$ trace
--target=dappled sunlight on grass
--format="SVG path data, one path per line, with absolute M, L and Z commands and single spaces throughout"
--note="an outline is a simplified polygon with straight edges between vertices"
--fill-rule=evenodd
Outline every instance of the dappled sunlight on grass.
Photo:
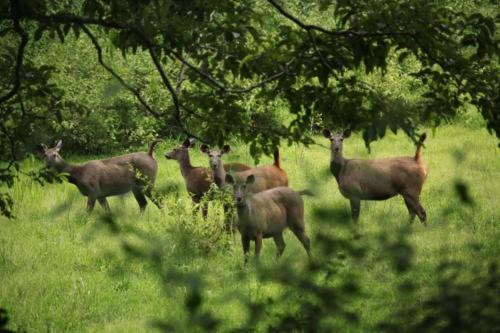
M 0 219 L 0 304 L 9 310 L 12 327 L 32 331 L 48 330 L 67 331 L 125 331 L 150 330 L 155 319 L 178 320 L 185 317 L 184 303 L 190 289 L 186 284 L 160 278 L 163 273 L 190 274 L 201 273 L 203 309 L 209 309 L 221 319 L 225 328 L 236 327 L 248 319 L 245 311 L 247 302 L 265 303 L 289 291 L 273 280 L 262 280 L 257 275 L 281 266 L 301 273 L 309 263 L 303 248 L 290 231 L 285 232 L 286 251 L 280 260 L 275 259 L 275 247 L 272 240 L 264 240 L 261 262 L 244 265 L 239 234 L 229 235 L 222 230 L 223 212 L 220 204 L 211 204 L 207 222 L 192 207 L 176 162 L 164 160 L 162 152 L 177 143 L 167 141 L 157 151 L 159 170 L 156 187 L 164 197 L 164 206 L 161 210 L 149 203 L 144 215 L 140 215 L 138 205 L 131 194 L 108 199 L 113 215 L 112 224 L 103 223 L 103 210 L 98 205 L 91 215 L 85 213 L 86 200 L 72 184 L 48 184 L 42 187 L 22 177 L 13 189 L 16 219 Z M 408 213 L 401 197 L 379 202 L 362 202 L 360 222 L 355 226 L 350 222 L 349 201 L 341 196 L 334 178 L 329 171 L 329 151 L 320 145 L 281 147 L 282 166 L 288 173 L 291 187 L 298 190 L 311 189 L 316 196 L 304 198 L 306 228 L 312 239 L 312 263 L 320 248 L 331 247 L 338 250 L 331 264 L 332 284 L 341 283 L 340 277 L 355 273 L 361 276 L 359 285 L 364 296 L 349 304 L 349 308 L 360 315 L 361 321 L 355 330 L 361 332 L 368 330 L 400 305 L 398 285 L 408 277 L 421 289 L 418 295 L 424 298 L 435 281 L 434 270 L 440 261 L 447 259 L 464 263 L 494 259 L 500 251 L 498 240 L 500 236 L 498 202 L 500 183 L 500 156 L 495 139 L 482 130 L 465 130 L 457 126 L 446 126 L 429 135 L 423 155 L 429 166 L 429 176 L 423 188 L 422 203 L 428 214 L 428 227 L 417 221 L 408 228 Z M 372 143 L 372 153 L 368 154 L 359 135 L 345 141 L 344 152 L 346 157 L 373 158 L 414 154 L 414 144 L 404 136 L 389 134 L 383 141 Z M 232 143 L 232 152 L 225 157 L 227 162 L 235 161 L 253 164 L 243 145 Z M 456 195 L 454 185 L 457 179 L 467 184 L 475 206 L 465 205 Z M 157 251 L 159 267 L 132 251 Z M 195 149 L 191 153 L 193 165 L 208 166 L 207 158 Z M 395 265 L 405 271 L 405 256 L 409 256 L 413 270 L 400 276 L 389 268 Z M 25 168 L 37 168 L 39 163 L 29 160 Z M 317 144 L 327 145 L 324 138 L 316 137 Z M 271 157 L 264 157 L 260 164 L 272 163 Z M 403 257 L 389 257 L 392 250 Z M 322 243 L 332 237 L 338 243 Z M 358 250 L 363 262 L 356 258 Z

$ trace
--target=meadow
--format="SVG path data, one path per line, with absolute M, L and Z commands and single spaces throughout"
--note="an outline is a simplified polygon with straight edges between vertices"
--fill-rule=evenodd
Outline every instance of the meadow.
M 110 198 L 109 202 L 120 232 L 114 231 L 114 224 L 106 224 L 100 205 L 90 216 L 85 213 L 86 200 L 71 183 L 47 184 L 43 187 L 27 177 L 21 177 L 12 189 L 16 216 L 12 221 L 0 216 L 0 306 L 8 310 L 10 320 L 8 328 L 33 332 L 122 332 L 155 331 L 158 319 L 175 323 L 170 329 L 178 331 L 191 331 L 186 307 L 193 284 L 202 281 L 203 308 L 222 320 L 217 330 L 232 330 L 248 320 L 246 304 L 271 300 L 286 292 L 283 285 L 260 278 L 267 268 L 283 265 L 299 271 L 309 263 L 302 246 L 289 231 L 285 234 L 286 249 L 283 257 L 277 262 L 273 240 L 265 240 L 260 262 L 244 264 L 239 235 L 233 237 L 222 232 L 220 227 L 223 217 L 220 205 L 211 205 L 207 222 L 193 211 L 177 163 L 163 158 L 165 152 L 183 140 L 165 142 L 156 148 L 159 171 L 156 185 L 160 192 L 166 193 L 163 210 L 150 204 L 142 217 L 132 195 Z M 436 283 L 434 273 L 441 262 L 452 261 L 468 266 L 477 265 L 486 267 L 488 262 L 498 262 L 500 251 L 499 201 L 500 189 L 500 152 L 497 140 L 482 127 L 456 124 L 429 130 L 424 157 L 429 167 L 429 176 L 422 192 L 422 203 L 428 214 L 428 227 L 423 226 L 417 219 L 408 229 L 408 213 L 401 197 L 384 201 L 362 203 L 359 225 L 347 227 L 332 217 L 325 222 L 320 212 L 331 209 L 349 214 L 349 201 L 342 197 L 329 168 L 329 141 L 318 135 L 310 147 L 299 146 L 281 147 L 282 166 L 288 173 L 291 187 L 298 190 L 310 188 L 316 196 L 304 198 L 307 230 L 312 237 L 312 257 L 317 254 L 317 233 L 325 230 L 334 235 L 346 234 L 355 229 L 357 243 L 366 248 L 363 260 L 357 260 L 345 254 L 332 261 L 337 276 L 355 275 L 362 295 L 345 303 L 359 318 L 355 324 L 339 319 L 335 325 L 340 331 L 359 332 L 377 331 L 378 323 L 399 308 L 403 301 L 397 287 L 403 278 L 391 268 L 391 257 L 400 250 L 388 253 L 377 239 L 393 239 L 404 231 L 411 250 L 411 271 L 406 277 L 412 279 L 418 290 L 408 302 L 419 305 Z M 391 134 L 372 144 L 370 155 L 358 134 L 344 141 L 345 157 L 372 158 L 415 154 L 414 144 L 403 134 Z M 254 164 L 245 146 L 234 142 L 231 151 L 224 160 Z M 198 145 L 190 154 L 193 165 L 209 166 Z M 156 252 L 157 262 L 142 259 L 141 253 L 134 255 L 131 248 Z M 38 169 L 42 164 L 34 158 L 24 162 L 23 169 Z M 63 147 L 62 156 L 73 163 L 96 157 L 66 156 Z M 184 274 L 182 284 L 170 271 Z M 277 308 L 261 321 L 272 321 Z M 465 183 L 469 192 L 456 195 Z M 264 157 L 260 163 L 271 163 L 271 157 Z M 257 331 L 263 329 L 262 322 L 254 324 Z M 473 202 L 467 203 L 467 194 Z

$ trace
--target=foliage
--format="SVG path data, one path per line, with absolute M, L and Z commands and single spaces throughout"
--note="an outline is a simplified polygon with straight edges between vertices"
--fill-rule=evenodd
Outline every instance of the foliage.
M 500 291 L 500 277 L 498 271 L 498 263 L 493 262 L 485 267 L 484 263 L 476 263 L 466 268 L 459 263 L 443 262 L 435 271 L 437 278 L 437 288 L 423 300 L 421 305 L 416 305 L 415 302 L 408 303 L 399 311 L 392 315 L 388 322 L 380 324 L 383 332 L 400 332 L 403 325 L 406 332 L 468 332 L 472 331 L 479 332 L 496 332 L 500 330 L 500 320 L 497 315 L 500 304 L 497 296 Z M 414 288 L 408 289 L 408 282 L 401 288 L 409 291 L 411 299 L 414 293 Z M 420 315 L 415 316 L 416 312 Z
M 1 308 L 0 309 L 0 333 L 10 333 L 14 332 L 6 328 L 7 324 L 8 324 L 9 318 L 7 315 L 7 311 L 5 309 Z
M 280 2 L 276 0 L 220 1 L 189 2 L 172 0 L 156 1 L 85 0 L 70 2 L 3 0 L 0 4 L 0 26 L 3 64 L 0 69 L 2 140 L 0 155 L 3 159 L 15 161 L 22 158 L 38 143 L 63 138 L 71 150 L 88 153 L 102 153 L 142 145 L 156 135 L 188 134 L 209 142 L 221 144 L 231 138 L 242 138 L 255 158 L 263 153 L 270 154 L 281 138 L 310 145 L 313 125 L 350 128 L 362 131 L 366 144 L 384 136 L 389 128 L 395 133 L 399 128 L 413 138 L 420 123 L 426 122 L 436 126 L 452 118 L 467 104 L 474 106 L 482 115 L 490 132 L 500 133 L 498 89 L 499 17 L 495 15 L 495 6 L 486 1 L 424 1 L 418 0 L 380 1 L 320 0 L 305 4 L 298 1 Z M 387 73 L 404 73 L 393 85 L 380 84 Z M 405 97 L 394 93 L 400 85 L 411 94 Z M 274 112 L 284 107 L 288 110 L 285 115 Z M 4 173 L 16 173 L 9 166 Z M 102 69 L 95 68 L 96 58 Z
M 199 210 L 194 210 L 176 162 L 158 158 L 159 172 L 156 186 L 164 197 L 164 206 L 160 209 L 151 204 L 141 216 L 133 195 L 109 198 L 113 216 L 103 216 L 99 207 L 90 216 L 85 213 L 85 199 L 72 184 L 65 182 L 42 187 L 23 174 L 12 187 L 16 206 L 16 219 L 0 218 L 0 305 L 9 310 L 8 328 L 12 330 L 103 331 L 141 331 L 145 330 L 238 332 L 245 331 L 284 331 L 291 326 L 330 331 L 368 332 L 422 331 L 423 324 L 430 331 L 449 331 L 460 317 L 465 331 L 473 323 L 478 329 L 494 331 L 498 303 L 498 272 L 492 268 L 498 265 L 499 235 L 497 200 L 499 185 L 496 141 L 483 129 L 471 129 L 455 124 L 441 127 L 429 136 L 424 153 L 430 172 L 422 194 L 422 203 L 428 213 L 428 226 L 407 224 L 407 212 L 401 199 L 364 203 L 360 222 L 355 228 L 350 222 L 348 201 L 340 195 L 329 170 L 329 151 L 320 145 L 327 139 L 314 137 L 318 144 L 306 149 L 302 146 L 281 147 L 282 165 L 289 175 L 291 186 L 296 189 L 310 188 L 317 196 L 305 198 L 306 228 L 312 240 L 312 261 L 308 259 L 303 249 L 291 232 L 285 232 L 286 249 L 282 258 L 276 261 L 273 240 L 265 240 L 260 261 L 244 264 L 240 240 L 225 233 L 221 204 L 211 202 L 207 221 L 201 219 Z M 401 156 L 414 151 L 414 144 L 403 134 L 388 133 L 386 139 L 371 145 L 374 156 Z M 343 148 L 346 156 L 369 157 L 361 135 L 353 135 Z M 226 161 L 249 163 L 251 158 L 244 144 L 233 144 Z M 193 165 L 207 165 L 207 156 L 193 149 L 191 156 Z M 40 161 L 23 161 L 22 170 L 38 170 Z M 72 156 L 67 159 L 77 163 L 90 158 Z M 168 139 L 163 145 L 174 146 L 179 143 Z M 464 197 L 455 184 L 466 187 Z M 462 200 L 474 199 L 473 206 Z M 268 156 L 262 163 L 269 163 L 273 160 Z

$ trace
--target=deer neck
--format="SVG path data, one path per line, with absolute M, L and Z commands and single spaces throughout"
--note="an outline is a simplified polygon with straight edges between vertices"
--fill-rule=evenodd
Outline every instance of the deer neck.
M 63 159 L 61 159 L 61 162 L 60 162 L 53 167 L 60 173 L 71 173 L 73 166 L 69 163 Z
M 185 155 L 184 153 L 181 158 L 179 160 L 180 167 L 182 176 L 185 178 L 189 177 L 190 172 L 193 170 L 193 166 L 191 164 L 189 154 L 187 151 Z
M 249 215 L 251 207 L 248 199 L 245 199 L 243 204 L 236 204 L 236 209 L 238 216 L 238 217 L 243 218 Z
M 225 180 L 226 172 L 224 168 L 224 166 L 222 162 L 220 162 L 217 168 L 213 169 L 212 170 L 213 175 L 213 179 L 216 185 L 220 188 L 222 188 L 225 184 Z
M 332 152 L 330 164 L 330 169 L 332 173 L 338 182 L 341 171 L 345 165 L 346 164 L 346 160 L 343 156 L 341 152 Z

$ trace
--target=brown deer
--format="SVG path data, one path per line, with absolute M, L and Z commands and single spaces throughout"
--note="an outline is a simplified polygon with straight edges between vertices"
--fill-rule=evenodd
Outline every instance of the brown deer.
M 93 210 L 96 199 L 106 211 L 110 210 L 106 197 L 120 195 L 132 191 L 139 205 L 141 212 L 144 211 L 147 205 L 146 196 L 151 198 L 151 192 L 156 178 L 157 170 L 157 163 L 153 156 L 154 146 L 162 140 L 156 140 L 151 143 L 148 152 L 137 152 L 107 159 L 90 161 L 79 165 L 73 165 L 67 162 L 61 157 L 60 152 L 63 142 L 59 140 L 54 148 L 47 148 L 42 145 L 38 146 L 38 150 L 43 156 L 46 165 L 62 173 L 67 173 L 69 182 L 75 184 L 81 193 L 88 198 L 87 205 L 87 210 L 89 213 Z M 158 205 L 154 200 L 153 202 Z
M 304 206 L 301 195 L 313 195 L 308 191 L 297 192 L 287 187 L 277 187 L 257 193 L 253 193 L 249 191 L 249 187 L 257 181 L 257 176 L 250 174 L 243 180 L 237 180 L 231 175 L 227 173 L 225 181 L 233 187 L 233 195 L 238 217 L 238 223 L 237 227 L 241 235 L 243 250 L 246 262 L 251 240 L 255 241 L 255 256 L 259 257 L 262 245 L 263 238 L 273 238 L 277 249 L 277 257 L 281 256 L 285 248 L 285 243 L 283 239 L 283 232 L 287 227 L 292 231 L 302 244 L 309 256 L 310 252 L 310 241 L 305 231 L 304 216 Z
M 212 173 L 209 168 L 201 167 L 195 167 L 191 165 L 189 154 L 189 149 L 194 147 L 195 140 L 191 138 L 184 140 L 182 145 L 175 148 L 164 156 L 168 159 L 176 160 L 179 162 L 181 173 L 184 179 L 186 186 L 186 188 L 192 199 L 195 203 L 199 203 L 204 194 L 208 191 L 213 181 Z M 231 170 L 242 171 L 251 168 L 247 166 L 239 163 L 230 163 L 223 166 L 224 169 Z
M 343 140 L 351 135 L 349 130 L 334 135 L 328 129 L 323 129 L 323 135 L 331 141 L 331 154 L 330 169 L 337 181 L 341 194 L 350 200 L 351 210 L 353 220 L 357 221 L 359 217 L 361 200 L 385 200 L 400 194 L 403 198 L 410 215 L 410 224 L 417 214 L 422 223 L 426 224 L 426 213 L 419 200 L 423 185 L 428 173 L 427 166 L 422 157 L 422 146 L 426 137 L 425 133 L 420 136 L 417 146 L 415 156 L 364 160 L 360 159 L 347 159 L 343 157 Z
M 255 181 L 248 187 L 248 191 L 254 193 L 281 186 L 288 186 L 288 178 L 286 173 L 280 166 L 280 157 L 278 148 L 276 148 L 274 152 L 274 163 L 270 165 L 266 165 L 253 168 L 244 171 L 240 171 L 235 168 L 232 171 L 224 168 L 220 168 L 220 159 L 222 155 L 215 154 L 211 155 L 209 154 L 212 171 L 216 180 L 226 179 L 226 175 L 230 171 L 233 177 L 240 181 L 244 181 L 248 176 L 253 175 L 255 176 Z M 231 147 L 227 146 L 223 151 L 225 150 L 229 151 Z M 225 186 L 225 181 L 221 183 L 220 187 Z M 208 147 L 206 147 L 205 152 L 210 151 Z

